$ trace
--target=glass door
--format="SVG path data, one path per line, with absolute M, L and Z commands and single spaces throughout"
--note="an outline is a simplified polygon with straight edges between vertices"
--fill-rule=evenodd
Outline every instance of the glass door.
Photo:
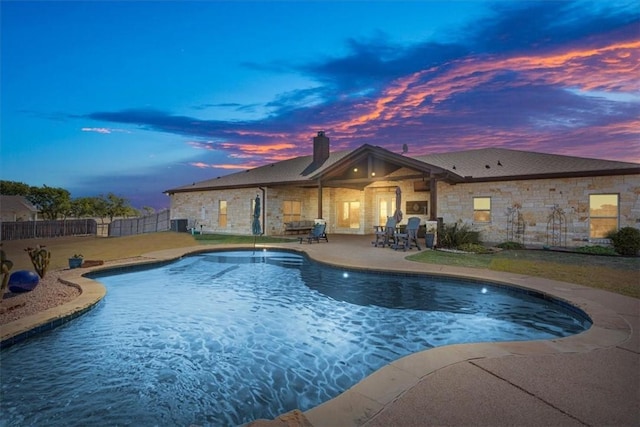
M 387 223 L 387 218 L 394 214 L 396 198 L 394 193 L 390 193 L 388 194 L 381 194 L 377 195 L 376 199 L 377 213 L 377 224 L 373 224 L 375 225 L 383 226 Z

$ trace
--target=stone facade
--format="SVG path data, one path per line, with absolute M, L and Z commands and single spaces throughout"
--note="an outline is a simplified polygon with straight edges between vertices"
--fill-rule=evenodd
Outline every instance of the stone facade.
M 480 231 L 482 240 L 486 242 L 502 242 L 507 240 L 507 224 L 508 210 L 515 205 L 519 206 L 525 223 L 524 243 L 544 245 L 549 242 L 549 215 L 554 207 L 561 209 L 566 220 L 565 227 L 561 232 L 566 232 L 566 246 L 579 246 L 589 242 L 589 195 L 594 194 L 619 194 L 619 227 L 631 226 L 640 228 L 640 175 L 617 176 L 567 178 L 471 183 L 452 186 L 442 183 L 438 184 L 439 215 L 445 223 L 461 222 L 469 225 L 475 230 Z M 473 201 L 474 197 L 491 197 L 491 220 L 487 223 L 473 223 Z
M 524 240 L 527 245 L 546 245 L 549 239 L 548 220 L 553 207 L 560 209 L 564 215 L 563 232 L 566 246 L 580 246 L 589 241 L 589 194 L 619 194 L 619 227 L 629 226 L 640 227 L 640 175 L 611 176 L 504 181 L 456 184 L 438 183 L 438 216 L 446 223 L 461 222 L 480 232 L 484 242 L 502 242 L 507 240 L 508 210 L 518 205 L 525 224 Z M 176 193 L 171 196 L 171 219 L 188 219 L 189 226 L 205 232 L 244 234 L 251 234 L 252 202 L 258 194 L 263 201 L 264 215 L 263 232 L 267 235 L 280 235 L 284 232 L 283 202 L 288 200 L 301 201 L 301 220 L 312 220 L 318 218 L 318 189 L 281 186 L 264 188 L 264 192 L 259 188 L 233 189 Z M 414 182 L 410 180 L 377 182 L 368 186 L 362 191 L 345 188 L 324 188 L 322 195 L 322 218 L 327 221 L 327 232 L 339 234 L 371 234 L 379 222 L 376 203 L 382 197 L 392 198 L 398 185 L 402 190 L 402 207 L 405 224 L 409 216 L 419 216 L 424 224 L 430 214 L 416 215 L 404 211 L 407 202 L 427 202 L 431 199 L 428 191 L 414 191 Z M 487 197 L 491 199 L 490 221 L 485 223 L 473 223 L 473 197 Z M 337 219 L 340 203 L 359 203 L 359 216 L 346 227 L 340 227 Z M 226 226 L 220 226 L 220 200 L 226 201 L 227 209 Z
M 228 189 L 230 190 L 200 191 L 172 194 L 170 207 L 172 220 L 179 219 L 188 219 L 188 227 L 205 232 L 244 234 L 251 234 L 252 210 L 252 202 L 257 194 L 261 194 L 260 189 Z M 221 225 L 220 212 L 220 201 L 227 201 L 226 225 Z
M 265 235 L 281 235 L 284 230 L 284 222 L 283 201 L 301 201 L 301 219 L 315 219 L 317 215 L 317 190 L 294 187 L 265 188 L 264 194 L 259 187 L 245 189 L 233 189 L 209 191 L 184 192 L 171 195 L 171 219 L 186 219 L 190 227 L 194 227 L 198 230 L 211 233 L 251 234 L 251 225 L 253 218 L 253 202 L 258 194 L 261 198 L 265 222 L 261 216 L 262 230 Z M 227 210 L 226 221 L 226 226 L 223 226 L 220 217 L 220 201 L 225 201 Z

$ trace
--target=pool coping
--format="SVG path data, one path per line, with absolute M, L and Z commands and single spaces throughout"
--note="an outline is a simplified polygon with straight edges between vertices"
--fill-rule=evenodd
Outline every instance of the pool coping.
M 430 374 L 449 366 L 475 359 L 548 354 L 581 353 L 621 345 L 632 337 L 632 326 L 618 313 L 593 299 L 602 291 L 575 284 L 530 276 L 486 270 L 418 263 L 405 260 L 406 253 L 387 251 L 381 262 L 377 258 L 375 270 L 416 274 L 429 274 L 487 281 L 536 291 L 572 305 L 585 312 L 594 324 L 588 330 L 572 336 L 549 340 L 462 344 L 442 346 L 405 356 L 379 369 L 336 397 L 304 412 L 304 416 L 314 427 L 353 426 L 363 425 Z M 136 259 L 112 261 L 96 267 L 60 271 L 60 281 L 81 288 L 81 295 L 72 301 L 36 314 L 2 325 L 1 343 L 3 348 L 45 330 L 54 328 L 90 310 L 107 294 L 103 284 L 84 276 L 90 273 L 170 261 L 192 254 L 232 249 L 257 249 L 245 244 L 198 246 L 150 252 Z M 258 249 L 286 249 L 305 253 L 314 260 L 339 267 L 358 269 L 371 269 L 371 257 L 347 257 L 334 250 L 325 250 L 326 244 L 312 245 L 287 244 L 259 244 Z

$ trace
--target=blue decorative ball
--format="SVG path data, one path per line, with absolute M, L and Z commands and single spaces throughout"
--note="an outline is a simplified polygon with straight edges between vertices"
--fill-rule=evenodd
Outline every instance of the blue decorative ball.
M 9 279 L 8 286 L 9 290 L 13 293 L 22 293 L 31 291 L 38 285 L 39 281 L 39 277 L 35 272 L 26 270 L 20 270 L 11 274 Z

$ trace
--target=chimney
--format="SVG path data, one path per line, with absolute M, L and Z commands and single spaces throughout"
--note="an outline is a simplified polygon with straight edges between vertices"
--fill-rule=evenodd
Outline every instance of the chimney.
M 329 157 L 329 138 L 325 136 L 325 131 L 319 131 L 313 139 L 313 163 L 315 166 L 319 166 L 325 162 Z

